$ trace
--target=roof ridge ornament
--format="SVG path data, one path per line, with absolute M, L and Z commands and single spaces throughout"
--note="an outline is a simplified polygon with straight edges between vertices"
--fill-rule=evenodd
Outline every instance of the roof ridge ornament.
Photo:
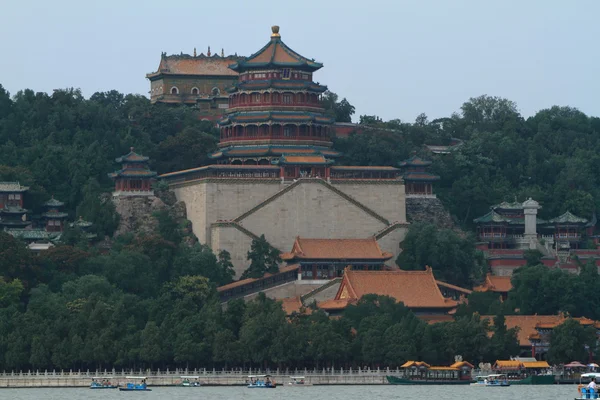
M 277 39 L 281 38 L 281 34 L 280 36 L 279 31 L 280 27 L 277 25 L 274 25 L 271 27 L 272 31 L 271 39 Z

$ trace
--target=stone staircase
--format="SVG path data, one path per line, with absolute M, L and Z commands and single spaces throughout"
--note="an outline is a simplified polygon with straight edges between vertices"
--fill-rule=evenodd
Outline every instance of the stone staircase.
M 301 300 L 305 305 L 309 305 L 314 301 L 318 303 L 326 300 L 333 299 L 337 293 L 339 288 L 341 284 L 342 278 L 335 278 L 317 288 L 302 296 L 301 295 Z

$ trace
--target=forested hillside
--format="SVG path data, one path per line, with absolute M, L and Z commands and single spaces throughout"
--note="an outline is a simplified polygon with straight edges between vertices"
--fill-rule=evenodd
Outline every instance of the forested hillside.
M 456 323 L 429 325 L 419 320 L 410 311 L 388 299 L 370 297 L 349 308 L 341 318 L 332 320 L 319 311 L 287 319 L 279 304 L 261 297 L 247 305 L 237 300 L 221 309 L 215 287 L 232 280 L 231 264 L 227 252 L 216 255 L 204 244 L 187 245 L 182 240 L 179 225 L 167 214 L 156 213 L 158 231 L 149 235 L 125 235 L 115 239 L 111 251 L 103 253 L 73 232 L 66 233 L 64 243 L 40 254 L 30 253 L 22 242 L 0 232 L 0 369 L 201 366 L 321 366 L 325 364 L 384 365 L 396 366 L 408 359 L 423 359 L 432 363 L 448 364 L 456 353 L 473 362 L 515 355 L 516 332 L 504 329 L 501 315 L 518 309 L 528 312 L 570 312 L 600 319 L 595 305 L 600 304 L 598 276 L 588 270 L 578 278 L 532 266 L 520 270 L 514 289 L 505 305 L 484 296 L 461 309 Z M 468 228 L 473 218 L 486 212 L 492 203 L 532 196 L 544 205 L 541 214 L 554 216 L 567 209 L 589 219 L 600 198 L 597 171 L 600 164 L 600 120 L 567 107 L 544 110 L 525 120 L 509 100 L 481 96 L 464 104 L 458 114 L 430 121 L 422 114 L 414 123 L 383 121 L 374 116 L 362 116 L 360 121 L 374 128 L 364 134 L 336 140 L 334 145 L 345 154 L 339 163 L 396 166 L 414 150 L 435 161 L 432 169 L 442 177 L 435 190 L 460 224 Z M 161 173 L 208 164 L 207 154 L 216 147 L 217 133 L 211 123 L 199 121 L 192 108 L 152 106 L 147 98 L 115 92 L 97 93 L 85 100 L 78 90 L 57 90 L 50 95 L 26 90 L 11 96 L 0 87 L 0 181 L 18 181 L 31 187 L 26 204 L 35 214 L 51 195 L 66 202 L 71 219 L 78 215 L 92 221 L 99 236 L 111 235 L 118 221 L 110 204 L 100 202 L 99 195 L 112 190 L 106 174 L 118 168 L 113 159 L 128 152 L 130 146 L 153 159 L 151 167 Z M 460 249 L 443 260 L 449 270 L 439 272 L 447 280 L 470 285 L 484 274 L 482 261 L 473 250 L 473 242 L 446 232 L 436 233 L 446 241 L 422 240 L 432 229 L 422 225 L 411 232 L 401 262 L 409 268 L 417 269 L 436 255 L 432 250 Z M 422 144 L 447 144 L 455 137 L 465 142 L 456 152 L 442 156 L 425 155 Z M 354 110 L 346 100 L 329 97 L 327 107 L 345 121 Z M 500 312 L 493 327 L 472 312 Z M 555 352 L 569 361 L 578 355 L 567 352 Z M 576 306 L 580 300 L 591 305 L 583 309 Z M 527 289 L 545 284 L 547 291 Z M 250 253 L 248 265 L 260 258 Z

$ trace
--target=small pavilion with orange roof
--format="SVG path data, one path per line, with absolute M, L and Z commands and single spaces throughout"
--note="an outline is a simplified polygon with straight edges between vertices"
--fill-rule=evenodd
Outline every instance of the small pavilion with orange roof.
M 499 276 L 488 273 L 485 280 L 481 286 L 474 287 L 474 291 L 484 292 L 491 291 L 500 294 L 503 300 L 507 300 L 508 292 L 512 289 L 511 276 Z
M 385 262 L 391 259 L 393 254 L 382 250 L 374 237 L 362 239 L 317 239 L 296 237 L 291 251 L 281 255 L 281 259 L 289 264 L 300 264 L 299 280 L 323 280 L 341 277 L 346 267 L 350 266 L 356 270 L 385 270 Z
M 402 270 L 384 271 L 358 271 L 346 268 L 341 284 L 334 299 L 319 303 L 318 307 L 333 315 L 338 314 L 351 304 L 355 304 L 363 296 L 367 294 L 385 295 L 393 298 L 402 303 L 411 310 L 420 318 L 426 320 L 430 317 L 434 318 L 442 315 L 446 315 L 456 309 L 458 302 L 443 296 L 440 290 L 430 267 L 427 267 L 425 271 L 406 271 Z

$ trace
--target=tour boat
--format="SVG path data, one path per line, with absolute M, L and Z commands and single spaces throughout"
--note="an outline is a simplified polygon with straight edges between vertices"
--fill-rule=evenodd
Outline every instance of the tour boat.
M 276 383 L 271 380 L 271 375 L 248 375 L 249 381 L 247 387 L 250 388 L 276 388 Z
M 148 379 L 144 376 L 127 376 L 126 379 L 131 380 L 141 380 L 141 384 L 136 384 L 132 382 L 128 382 L 124 387 L 119 387 L 120 392 L 121 391 L 151 391 L 151 389 L 147 388 L 146 379 Z
M 306 378 L 303 376 L 290 376 L 290 382 L 288 382 L 288 385 L 295 386 L 311 386 L 312 384 L 306 382 Z
M 475 380 L 475 381 L 470 384 L 472 386 L 484 387 L 488 377 L 487 375 L 483 376 L 477 376 Z
M 510 386 L 507 375 L 503 374 L 491 374 L 493 375 L 488 375 L 486 380 L 484 380 L 484 385 L 487 387 L 506 387 Z
M 113 385 L 109 379 L 105 377 L 93 377 L 90 385 L 90 389 L 114 389 L 118 388 L 118 383 L 117 385 Z M 98 381 L 100 379 L 103 381 Z
M 198 382 L 199 376 L 181 376 L 182 380 L 181 386 L 188 387 L 200 387 L 202 383 Z

